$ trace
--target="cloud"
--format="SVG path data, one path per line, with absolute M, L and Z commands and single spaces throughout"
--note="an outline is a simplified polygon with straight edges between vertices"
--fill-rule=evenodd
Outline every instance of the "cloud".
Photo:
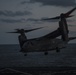
M 13 17 L 18 16 L 31 15 L 32 13 L 28 11 L 22 11 L 24 12 L 19 11 L 13 12 L 14 11 L 10 11 L 4 10 L 6 11 L 0 11 L 0 17 L 1 15 L 6 16 Z
M 59 20 L 55 19 L 57 20 L 47 20 L 49 21 L 45 20 L 47 21 L 40 19 L 31 18 L 23 19 L 25 18 L 19 19 L 12 19 L 8 18 L 10 19 L 6 19 L 2 18 L 4 19 L 0 19 L 1 22 L 12 23 L 18 23 L 29 22 L 38 23 L 36 24 L 47 22 L 59 22 Z M 76 20 L 67 19 L 67 22 L 74 22 Z
M 4 19 L 0 19 L 1 22 L 12 23 L 16 23 L 29 22 L 34 22 L 38 23 L 40 21 L 37 19 L 30 18 L 26 19 L 22 18 L 24 19 L 12 19 L 8 18 L 10 19 L 6 19 L 2 18 Z
M 12 23 L 25 22 L 38 22 L 40 20 L 37 19 L 29 18 L 27 19 L 0 19 L 0 21 L 8 23 Z
M 12 23 L 20 23 L 25 21 L 25 19 L 0 19 L 1 22 Z
M 75 22 L 76 20 L 74 19 L 67 19 L 68 22 Z
M 75 6 L 76 4 L 75 0 L 30 0 L 31 3 L 38 2 L 42 3 L 43 5 L 47 5 L 60 6 Z M 23 4 L 25 3 L 24 1 Z
M 30 3 L 30 0 L 26 0 L 24 1 L 23 1 L 19 4 L 23 4 Z
M 67 25 L 71 27 L 76 27 L 76 25 Z

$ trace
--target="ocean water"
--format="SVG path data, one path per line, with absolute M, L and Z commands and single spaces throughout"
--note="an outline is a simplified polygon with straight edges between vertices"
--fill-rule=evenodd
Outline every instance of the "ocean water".
M 24 53 L 19 52 L 20 48 L 19 45 L 0 45 L 0 68 L 5 67 L 48 67 L 52 66 L 56 67 L 54 66 L 58 67 L 65 66 L 63 67 L 67 66 L 76 67 L 76 44 L 68 44 L 67 48 L 63 49 L 60 49 L 62 50 L 58 53 L 55 51 L 49 51 L 49 54 L 48 55 L 44 55 L 44 52 L 32 52 L 27 54 L 27 56 L 24 56 Z

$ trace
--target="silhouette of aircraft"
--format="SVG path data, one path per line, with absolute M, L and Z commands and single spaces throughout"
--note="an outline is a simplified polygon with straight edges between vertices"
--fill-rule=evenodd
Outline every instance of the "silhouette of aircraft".
M 44 20 L 59 19 L 60 19 L 59 23 L 59 27 L 57 28 L 58 29 L 44 36 L 38 38 L 28 39 L 27 38 L 25 34 L 27 32 L 34 31 L 32 30 L 42 29 L 40 28 L 39 28 L 28 30 L 27 31 L 23 29 L 16 29 L 16 32 L 10 32 L 13 33 L 17 33 L 21 34 L 18 36 L 19 42 L 21 48 L 20 52 L 26 53 L 25 54 L 26 56 L 28 52 L 44 52 L 45 55 L 49 54 L 48 53 L 48 51 L 55 50 L 57 51 L 55 52 L 60 52 L 60 49 L 65 48 L 70 40 L 76 39 L 76 37 L 70 37 L 68 36 L 69 32 L 67 23 L 66 18 L 72 17 L 74 15 L 70 15 L 74 10 L 75 12 L 76 7 L 74 8 L 68 12 L 66 13 L 62 13 L 60 14 L 62 15 L 51 18 L 43 19 Z M 61 36 L 61 38 L 60 39 L 56 37 Z

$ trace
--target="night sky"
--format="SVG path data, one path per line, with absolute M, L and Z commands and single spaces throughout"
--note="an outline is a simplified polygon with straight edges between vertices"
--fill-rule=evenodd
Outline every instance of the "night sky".
M 9 32 L 14 31 L 14 29 L 20 28 L 21 30 L 21 28 L 28 29 L 40 27 L 45 27 L 45 28 L 35 31 L 30 32 L 26 34 L 28 39 L 38 37 L 40 37 L 49 33 L 53 31 L 58 28 L 58 20 L 53 20 L 49 22 L 37 21 L 43 18 L 49 18 L 53 17 L 58 16 L 62 13 L 65 13 L 70 10 L 76 6 L 76 1 L 74 0 L 0 0 L 0 44 L 18 44 L 18 34 L 10 34 L 5 32 Z M 75 15 L 74 17 L 67 19 L 70 32 L 70 35 L 68 36 L 75 36 L 76 38 L 76 11 L 75 11 L 71 14 Z M 76 40 L 75 40 L 73 41 L 72 42 L 72 43 L 76 43 Z

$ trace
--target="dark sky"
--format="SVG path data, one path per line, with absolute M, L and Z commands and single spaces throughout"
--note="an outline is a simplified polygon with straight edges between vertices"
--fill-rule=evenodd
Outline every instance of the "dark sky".
M 48 18 L 53 17 L 59 15 L 60 15 L 60 13 L 64 12 L 64 13 L 70 10 L 76 6 L 75 0 L 0 0 L 0 35 L 1 33 L 0 38 L 0 44 L 11 44 L 18 43 L 17 36 L 19 35 L 15 34 L 7 34 L 6 32 L 14 31 L 14 29 L 21 28 L 27 29 L 45 26 L 48 26 L 44 28 L 43 29 L 32 32 L 26 34 L 29 40 L 29 38 L 39 37 L 51 32 L 58 28 L 58 21 L 54 22 L 56 21 L 44 22 L 39 22 L 36 20 L 43 18 L 50 17 Z M 69 25 L 69 29 L 71 32 L 70 36 L 76 36 L 76 25 L 75 27 L 76 23 L 76 10 L 73 14 L 75 15 L 74 17 L 69 19 L 68 23 Z M 76 42 L 76 41 L 72 41 L 75 42 Z

